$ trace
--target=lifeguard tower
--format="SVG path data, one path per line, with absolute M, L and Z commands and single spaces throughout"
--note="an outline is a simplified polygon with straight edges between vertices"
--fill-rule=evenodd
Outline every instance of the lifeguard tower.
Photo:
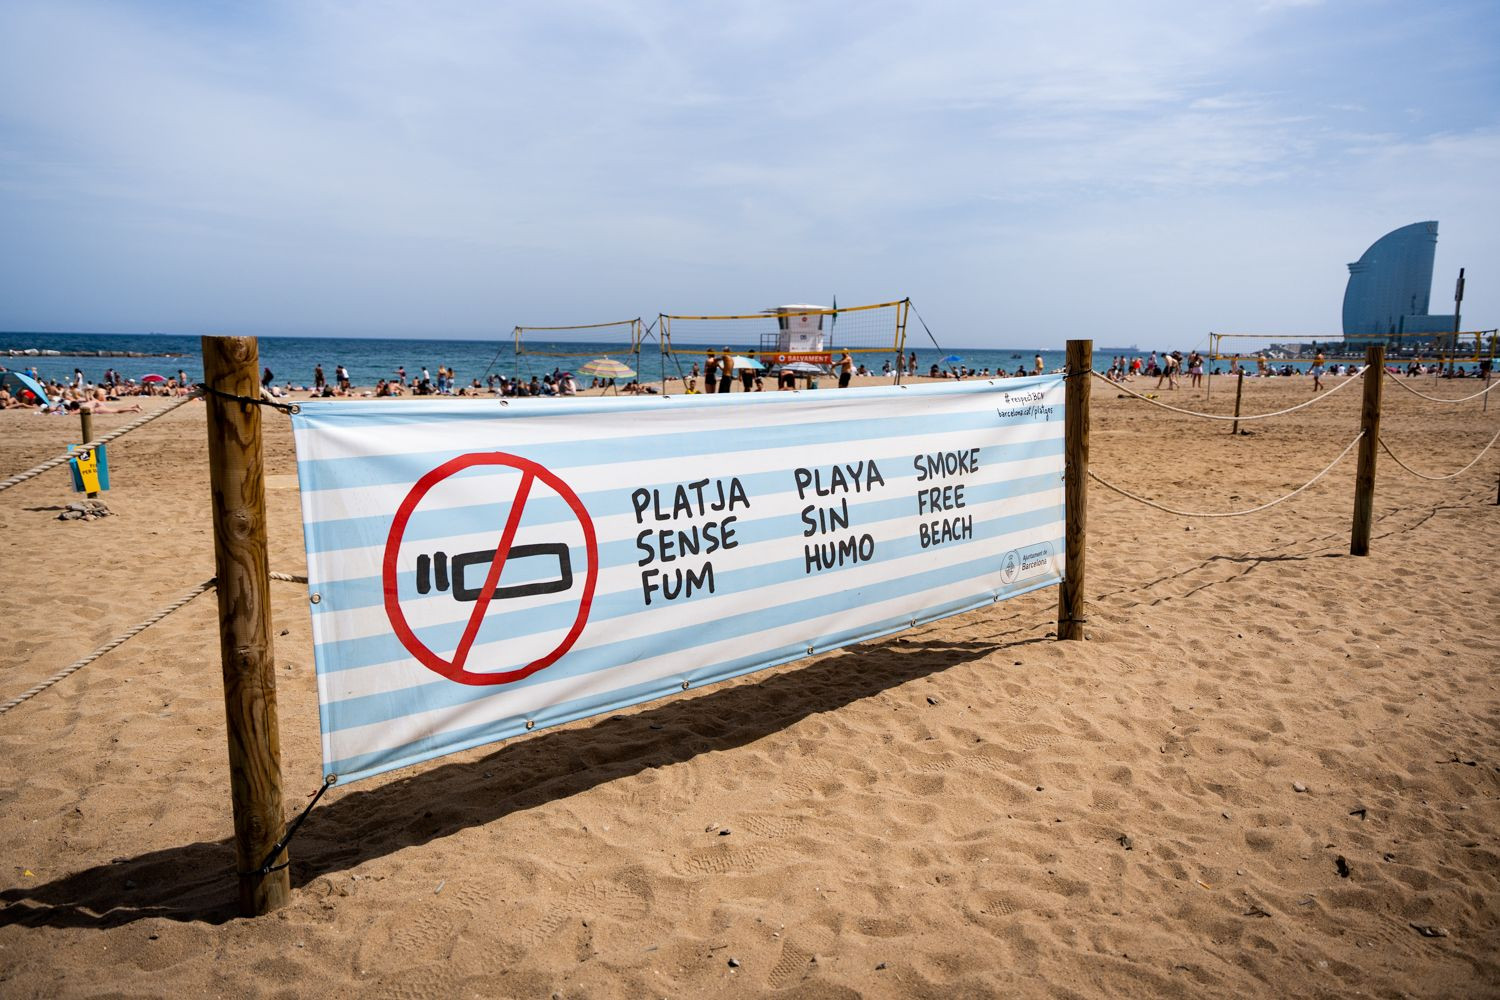
M 824 316 L 830 313 L 827 307 L 814 304 L 788 304 L 768 308 L 762 311 L 766 315 L 776 317 L 778 330 L 761 333 L 759 350 L 762 355 L 825 354 L 823 323 Z

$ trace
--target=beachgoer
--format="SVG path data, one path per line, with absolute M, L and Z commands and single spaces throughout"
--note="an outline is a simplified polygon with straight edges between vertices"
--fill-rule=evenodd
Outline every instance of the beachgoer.
M 142 411 L 142 407 L 137 403 L 126 406 L 111 407 L 99 402 L 90 401 L 78 404 L 77 408 L 83 411 L 98 414 L 138 413 Z
M 1168 382 L 1169 388 L 1174 390 L 1177 388 L 1176 375 L 1180 361 L 1178 352 L 1163 354 L 1162 365 L 1158 378 L 1157 388 L 1159 389 L 1164 380 Z
M 324 370 L 320 362 L 315 367 L 313 379 L 314 391 L 319 393 L 326 384 L 326 378 Z
M 1188 368 L 1190 379 L 1190 386 L 1195 388 L 1201 386 L 1203 375 L 1203 357 L 1195 350 L 1189 354 Z
M 846 349 L 842 351 L 838 364 L 839 368 L 839 388 L 848 388 L 851 380 L 854 369 L 854 363 L 849 351 Z
M 909 355 L 908 364 L 908 374 L 915 377 L 917 374 L 917 355 L 912 351 Z
M 263 388 L 269 389 L 275 379 L 272 370 L 267 367 L 263 369 L 262 384 Z
M 1321 350 L 1317 352 L 1309 373 L 1313 376 L 1313 392 L 1319 391 L 1323 388 L 1321 380 L 1325 370 L 1324 366 L 1325 360 L 1325 356 Z
M 711 349 L 707 351 L 704 363 L 705 381 L 705 393 L 714 394 L 718 391 L 719 377 L 719 360 Z
M 729 394 L 732 390 L 733 376 L 731 356 L 726 345 L 719 360 L 720 378 L 718 391 L 723 394 Z
M 748 366 L 740 370 L 740 378 L 742 386 L 742 390 L 748 392 L 753 390 L 757 379 L 757 370 Z M 755 360 L 755 353 L 751 352 L 749 356 L 750 360 Z

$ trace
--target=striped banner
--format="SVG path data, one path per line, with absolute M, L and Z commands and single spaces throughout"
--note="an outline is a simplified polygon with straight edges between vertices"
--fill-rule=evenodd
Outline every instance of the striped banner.
M 1063 377 L 1056 376 L 836 391 L 625 398 L 312 402 L 294 416 L 326 775 L 349 781 L 548 726 L 598 714 L 938 619 L 1060 581 L 1063 563 Z

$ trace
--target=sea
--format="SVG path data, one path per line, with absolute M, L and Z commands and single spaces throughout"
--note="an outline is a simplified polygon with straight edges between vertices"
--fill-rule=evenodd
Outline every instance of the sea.
M 518 355 L 512 337 L 493 340 L 266 337 L 259 338 L 260 364 L 271 370 L 278 385 L 311 386 L 315 366 L 320 364 L 331 382 L 337 365 L 345 365 L 355 386 L 369 386 L 405 367 L 409 380 L 419 377 L 423 366 L 434 372 L 440 366 L 452 367 L 461 386 L 492 373 L 528 378 L 557 370 L 570 371 L 593 358 L 610 357 L 636 370 L 642 383 L 660 382 L 664 375 L 688 374 L 709 348 L 717 350 L 724 344 L 702 345 L 675 343 L 673 355 L 662 355 L 658 342 L 646 341 L 639 354 L 632 354 L 628 344 L 589 342 L 528 342 Z M 108 368 L 131 380 L 153 373 L 174 379 L 181 370 L 193 383 L 202 379 L 202 364 L 198 336 L 162 334 L 0 332 L 0 366 L 20 371 L 35 368 L 41 377 L 67 381 L 80 369 L 86 381 L 99 382 Z M 934 363 L 943 368 L 960 365 L 979 370 L 1015 372 L 1018 366 L 1030 370 L 1039 352 L 1048 372 L 1064 367 L 1065 351 L 1027 347 L 992 348 L 924 347 L 909 343 L 906 350 L 917 354 L 919 374 L 927 374 Z M 1103 373 L 1117 355 L 1146 357 L 1152 349 L 1132 346 L 1095 346 L 1093 359 L 1095 369 Z M 894 353 L 855 354 L 855 359 L 877 374 Z M 744 353 L 756 345 L 729 345 Z M 108 356 L 112 353 L 132 353 L 142 357 Z M 1218 362 L 1220 370 L 1228 371 L 1228 362 Z

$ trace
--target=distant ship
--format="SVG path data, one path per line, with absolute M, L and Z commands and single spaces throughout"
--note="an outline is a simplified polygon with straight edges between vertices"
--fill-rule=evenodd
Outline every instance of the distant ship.
M 1141 349 L 1133 344 L 1127 347 L 1099 347 L 1094 349 L 1098 352 L 1108 354 L 1125 354 L 1125 355 L 1141 353 Z

